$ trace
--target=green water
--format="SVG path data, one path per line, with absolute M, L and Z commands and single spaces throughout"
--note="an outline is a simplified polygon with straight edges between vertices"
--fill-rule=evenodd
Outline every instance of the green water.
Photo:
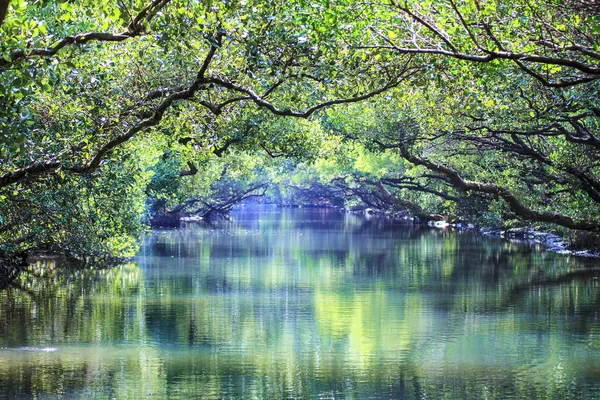
M 42 264 L 0 293 L 0 398 L 184 399 L 189 398 L 376 398 L 411 399 L 600 398 L 600 261 L 562 256 L 506 241 L 432 229 L 413 229 L 375 218 L 366 219 L 323 210 L 269 210 L 237 213 L 234 222 L 174 231 L 154 231 L 131 264 L 109 270 L 60 272 Z

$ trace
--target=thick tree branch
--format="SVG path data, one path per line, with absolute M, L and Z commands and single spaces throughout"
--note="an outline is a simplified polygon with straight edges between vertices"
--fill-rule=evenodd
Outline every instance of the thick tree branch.
M 382 178 L 380 183 L 399 189 L 405 189 L 411 191 L 415 191 L 432 194 L 446 200 L 452 201 L 456 202 L 460 200 L 458 197 L 427 187 L 416 182 L 400 182 L 395 179 Z M 437 177 L 435 178 L 439 179 L 442 177 Z
M 198 170 L 198 169 L 194 163 L 190 161 L 188 161 L 187 166 L 188 164 L 188 169 L 181 170 L 179 174 L 180 177 L 187 176 L 192 176 L 197 174 Z
M 96 41 L 101 42 L 120 42 L 143 34 L 144 25 L 142 21 L 150 21 L 160 9 L 170 2 L 170 0 L 155 0 L 139 12 L 129 25 L 126 31 L 117 34 L 102 32 L 95 32 L 83 33 L 73 36 L 69 36 L 62 39 L 51 47 L 39 48 L 35 48 L 24 50 L 18 50 L 9 54 L 9 60 L 4 59 L 0 59 L 0 70 L 5 69 L 15 62 L 23 59 L 35 57 L 51 57 L 55 55 L 62 49 L 68 46 L 76 44 L 82 44 Z M 0 3 L 0 15 L 2 12 L 2 3 Z M 7 7 L 9 2 L 6 2 Z
M 433 162 L 425 158 L 418 157 L 410 153 L 404 143 L 398 146 L 404 159 L 416 165 L 422 166 L 448 177 L 451 183 L 458 189 L 462 191 L 469 192 L 484 193 L 503 200 L 516 215 L 526 220 L 540 222 L 555 224 L 571 229 L 595 232 L 600 232 L 600 226 L 596 222 L 582 221 L 575 220 L 568 216 L 550 211 L 537 211 L 528 207 L 511 192 L 507 189 L 498 185 L 490 183 L 482 183 L 463 179 L 457 172 L 450 168 Z
M 545 56 L 534 54 L 519 53 L 504 51 L 486 51 L 486 54 L 477 54 L 433 48 L 415 48 L 401 47 L 394 45 L 368 45 L 364 46 L 356 46 L 360 48 L 385 49 L 396 51 L 401 54 L 426 54 L 447 56 L 468 61 L 485 63 L 495 60 L 506 60 L 535 63 L 549 65 L 556 65 L 568 67 L 593 76 L 600 76 L 600 67 L 583 63 L 573 59 Z M 595 77 L 591 80 L 599 78 Z
M 211 201 L 204 200 L 199 198 L 193 199 L 185 203 L 185 207 L 178 209 L 181 211 L 190 206 L 199 202 L 205 205 L 190 213 L 191 215 L 199 215 L 204 219 L 210 218 L 211 214 L 225 215 L 230 212 L 233 207 L 240 202 L 249 198 L 264 196 L 268 185 L 263 183 L 253 185 L 249 188 L 240 192 L 240 193 L 224 198 L 218 199 L 218 198 Z
M 333 105 L 359 102 L 368 99 L 384 92 L 399 85 L 402 79 L 395 79 L 384 86 L 380 88 L 362 95 L 349 98 L 332 100 L 321 103 L 311 107 L 304 111 L 293 111 L 289 109 L 280 109 L 254 92 L 252 89 L 244 87 L 222 78 L 216 77 L 207 78 L 208 82 L 242 93 L 246 94 L 254 103 L 276 115 L 283 116 L 288 116 L 300 118 L 307 118 L 317 111 Z
M 594 177 L 587 173 L 579 166 L 574 166 L 570 164 L 564 165 L 557 164 L 551 158 L 539 151 L 533 148 L 533 146 L 524 141 L 531 137 L 545 136 L 546 132 L 544 129 L 532 131 L 523 131 L 497 130 L 487 126 L 474 127 L 466 127 L 472 131 L 487 131 L 492 135 L 478 136 L 465 135 L 463 131 L 452 132 L 452 136 L 455 140 L 465 142 L 472 142 L 477 148 L 485 150 L 491 149 L 510 154 L 518 155 L 522 157 L 534 160 L 540 163 L 557 169 L 577 179 L 580 183 L 581 189 L 585 191 L 594 201 L 600 203 L 600 182 Z M 576 138 L 566 131 L 565 136 L 567 140 L 591 145 L 597 147 L 589 139 L 596 139 L 590 135 L 585 139 Z M 508 137 L 501 136 L 506 134 Z
M 569 43 L 565 45 L 557 45 L 554 40 L 541 39 L 535 42 L 542 47 L 542 53 L 513 51 L 506 49 L 490 29 L 488 22 L 484 21 L 479 21 L 469 24 L 454 2 L 449 0 L 450 8 L 455 12 L 458 25 L 465 30 L 474 50 L 461 49 L 452 42 L 450 35 L 427 16 L 414 11 L 401 1 L 392 0 L 391 3 L 400 13 L 405 14 L 407 18 L 431 34 L 430 39 L 418 33 L 411 27 L 413 38 L 404 42 L 410 43 L 414 46 L 398 45 L 387 36 L 376 30 L 371 29 L 385 43 L 357 47 L 362 48 L 386 49 L 403 54 L 428 54 L 445 56 L 467 61 L 484 63 L 496 60 L 509 60 L 514 62 L 519 68 L 539 81 L 546 86 L 556 88 L 573 86 L 589 82 L 600 78 L 600 66 L 594 61 L 599 59 L 600 54 L 591 47 L 575 43 Z M 528 67 L 525 63 L 544 65 L 554 65 L 568 68 L 577 73 L 576 76 L 567 77 L 554 82 Z M 486 48 L 481 45 L 486 41 L 494 43 L 497 48 Z M 474 29 L 481 29 L 481 39 L 475 34 Z M 587 41 L 594 41 L 588 37 Z
M 229 139 L 222 145 L 213 149 L 213 154 L 217 156 L 217 157 L 221 157 L 229 148 L 231 146 L 242 141 L 242 138 L 236 137 Z M 247 129 L 244 134 L 244 136 L 248 133 L 249 133 L 250 129 Z

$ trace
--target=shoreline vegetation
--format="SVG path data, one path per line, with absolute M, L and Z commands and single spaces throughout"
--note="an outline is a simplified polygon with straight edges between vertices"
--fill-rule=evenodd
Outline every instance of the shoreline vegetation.
M 594 398 L 600 391 L 600 77 L 600 0 L 296 0 L 0 0 L 0 321 L 0 391 L 16 396 L 116 397 L 299 397 Z M 333 211 L 279 210 L 255 213 L 250 207 L 325 207 Z

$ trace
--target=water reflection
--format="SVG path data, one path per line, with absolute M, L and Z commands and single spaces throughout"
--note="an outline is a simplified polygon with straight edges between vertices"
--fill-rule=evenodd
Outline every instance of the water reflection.
M 380 218 L 365 219 L 324 210 L 285 210 L 239 213 L 233 222 L 173 231 L 158 231 L 148 238 L 135 263 L 107 270 L 22 275 L 0 294 L 0 394 L 6 398 L 52 397 L 57 398 L 281 398 L 285 397 L 362 398 L 594 398 L 600 387 L 599 263 L 539 251 L 528 246 L 470 235 L 402 226 Z

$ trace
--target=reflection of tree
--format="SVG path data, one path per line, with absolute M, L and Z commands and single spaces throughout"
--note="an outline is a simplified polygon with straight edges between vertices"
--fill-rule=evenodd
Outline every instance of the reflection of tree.
M 1 319 L 11 321 L 10 325 L 0 325 L 0 336 L 3 340 L 2 345 L 12 347 L 29 346 L 31 342 L 42 341 L 50 345 L 65 338 L 88 343 L 109 339 L 122 340 L 126 323 L 123 319 L 124 309 L 131 306 L 132 295 L 140 296 L 144 290 L 140 290 L 140 272 L 138 267 L 131 264 L 109 269 L 92 270 L 88 269 L 52 269 L 52 263 L 44 263 L 36 265 L 10 284 L 8 289 L 1 293 L 0 312 Z M 131 326 L 135 331 L 139 330 L 131 320 Z M 17 327 L 27 328 L 22 330 Z
M 598 279 L 600 274 L 600 270 L 596 268 L 597 269 L 587 269 L 570 271 L 561 275 L 546 277 L 544 275 L 544 270 L 537 271 L 537 273 L 529 282 L 513 286 L 510 291 L 504 304 L 504 306 L 511 306 L 525 294 L 533 290 L 545 289 L 555 286 L 562 286 L 566 284 L 577 283 L 582 283 L 584 284 Z
M 4 256 L 0 251 L 0 290 L 4 289 L 19 276 L 26 264 L 23 256 L 9 257 Z
M 52 263 L 45 262 L 33 265 L 0 294 L 0 320 L 7 322 L 0 325 L 0 346 L 11 349 L 0 353 L 0 381 L 9 385 L 0 385 L 8 397 L 22 393 L 50 393 L 63 392 L 68 397 L 83 397 L 83 388 L 107 382 L 119 393 L 126 393 L 127 386 L 114 368 L 125 359 L 127 371 L 132 374 L 132 383 L 138 380 L 145 385 L 156 385 L 150 389 L 158 393 L 161 389 L 163 381 L 159 385 L 149 372 L 152 368 L 152 357 L 156 358 L 156 350 L 146 346 L 147 339 L 142 306 L 143 287 L 138 266 L 130 264 L 108 269 L 54 269 Z M 24 352 L 18 349 L 27 348 L 57 347 L 57 352 L 47 353 L 33 350 Z M 119 349 L 118 344 L 132 342 L 138 344 L 136 350 Z M 137 398 L 137 394 L 131 392 L 129 396 L 116 396 L 120 398 Z M 113 348 L 106 345 L 111 342 L 118 346 Z
M 581 272 L 581 263 L 551 254 L 530 251 L 507 242 L 425 229 L 416 231 L 372 221 L 363 223 L 352 218 L 331 218 L 311 211 L 301 224 L 287 212 L 214 225 L 211 232 L 194 229 L 156 233 L 139 256 L 142 268 L 132 265 L 97 271 L 47 272 L 44 280 L 31 273 L 15 281 L 23 290 L 12 287 L 0 294 L 0 347 L 43 345 L 59 347 L 59 351 L 47 354 L 0 351 L 0 390 L 10 383 L 10 394 L 30 392 L 60 392 L 82 398 L 85 386 L 96 393 L 111 387 L 108 397 L 125 398 L 155 397 L 187 398 L 201 393 L 203 397 L 311 397 L 316 393 L 361 398 L 377 392 L 379 397 L 406 398 L 440 397 L 445 394 L 455 398 L 501 397 L 508 392 L 517 396 L 558 397 L 572 392 L 561 379 L 584 377 L 583 367 L 561 357 L 572 343 L 564 334 L 573 325 L 564 318 L 545 319 L 549 308 L 555 316 L 588 312 L 587 306 L 600 304 L 600 291 L 590 283 L 594 277 Z M 571 350 L 583 352 L 597 345 L 593 340 L 577 342 Z M 563 372 L 553 368 L 560 363 Z

